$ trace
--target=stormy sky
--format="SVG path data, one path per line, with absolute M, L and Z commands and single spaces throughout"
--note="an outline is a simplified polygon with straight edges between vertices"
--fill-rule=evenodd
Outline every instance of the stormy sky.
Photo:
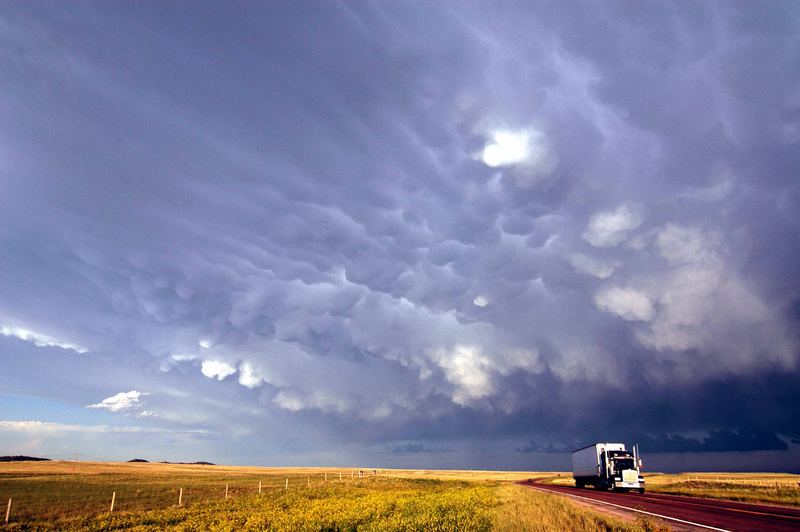
M 650 469 L 800 470 L 800 8 L 797 2 L 303 2 L 2 2 L 0 13 L 0 453 L 95 459 L 208 460 L 232 464 L 551 469 L 568 467 L 568 450 L 595 441 L 638 443 Z

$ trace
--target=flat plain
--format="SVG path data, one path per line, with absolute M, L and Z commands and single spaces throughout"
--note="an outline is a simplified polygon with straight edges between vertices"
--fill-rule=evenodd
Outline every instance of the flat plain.
M 22 530 L 392 530 L 470 531 L 499 530 L 608 530 L 631 531 L 665 529 L 657 521 L 617 519 L 580 506 L 561 497 L 527 490 L 513 482 L 542 475 L 558 478 L 556 473 L 472 471 L 401 470 L 338 468 L 271 468 L 138 463 L 42 462 L 13 462 L 0 464 L 0 501 L 12 500 L 9 529 Z

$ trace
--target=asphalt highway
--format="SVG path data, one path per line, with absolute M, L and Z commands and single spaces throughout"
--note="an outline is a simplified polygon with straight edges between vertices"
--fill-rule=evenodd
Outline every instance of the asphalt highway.
M 636 512 L 661 518 L 670 524 L 701 530 L 746 531 L 800 531 L 800 509 L 758 504 L 743 503 L 721 500 L 647 493 L 643 494 L 611 492 L 539 483 L 533 480 L 520 483 L 532 488 L 561 494 L 614 508 Z

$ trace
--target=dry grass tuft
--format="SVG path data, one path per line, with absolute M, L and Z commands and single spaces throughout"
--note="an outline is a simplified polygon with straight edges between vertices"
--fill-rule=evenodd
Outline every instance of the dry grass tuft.
M 632 522 L 610 517 L 577 505 L 565 497 L 534 490 L 516 485 L 507 485 L 499 488 L 497 493 L 501 506 L 494 524 L 494 530 L 501 532 L 522 532 L 568 530 L 576 532 L 613 531 L 627 532 L 640 531 L 666 531 L 670 529 L 656 520 L 639 518 Z
M 664 474 L 647 476 L 648 491 L 658 493 L 723 499 L 747 502 L 800 506 L 800 475 L 768 473 L 683 473 L 679 474 Z

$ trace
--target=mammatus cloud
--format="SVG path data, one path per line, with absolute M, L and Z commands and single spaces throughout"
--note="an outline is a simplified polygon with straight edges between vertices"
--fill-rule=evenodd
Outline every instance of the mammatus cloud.
M 651 321 L 655 315 L 655 310 L 651 301 L 645 294 L 632 288 L 612 286 L 602 290 L 596 294 L 594 299 L 595 303 L 600 309 L 613 313 L 627 321 Z
M 616 269 L 614 265 L 602 261 L 583 254 L 577 253 L 569 256 L 568 260 L 576 272 L 593 276 L 601 279 L 605 279 L 611 276 Z
M 610 247 L 615 246 L 621 243 L 628 237 L 629 233 L 640 226 L 642 222 L 641 217 L 633 211 L 626 205 L 622 205 L 611 211 L 605 211 L 594 214 L 589 221 L 588 226 L 583 234 L 583 238 L 593 246 L 598 247 Z
M 792 434 L 800 401 L 798 362 L 800 192 L 798 142 L 797 3 L 780 2 L 757 16 L 750 4 L 649 4 L 635 9 L 612 2 L 578 5 L 555 3 L 494 10 L 483 5 L 348 4 L 321 2 L 313 11 L 294 5 L 238 5 L 231 11 L 158 12 L 155 17 L 114 4 L 65 10 L 20 2 L 0 4 L 0 100 L 7 103 L 0 129 L 0 347 L 3 359 L 0 409 L 25 420 L 36 402 L 51 422 L 71 411 L 103 419 L 110 412 L 138 414 L 144 427 L 214 432 L 207 448 L 262 464 L 282 457 L 286 463 L 443 460 L 454 467 L 532 468 L 542 452 L 514 452 L 520 442 L 576 442 L 605 437 L 617 418 L 631 419 L 643 433 L 690 437 L 716 430 Z M 449 454 L 392 452 L 405 444 L 455 450 Z M 129 57 L 138 68 L 127 68 L 112 57 Z

